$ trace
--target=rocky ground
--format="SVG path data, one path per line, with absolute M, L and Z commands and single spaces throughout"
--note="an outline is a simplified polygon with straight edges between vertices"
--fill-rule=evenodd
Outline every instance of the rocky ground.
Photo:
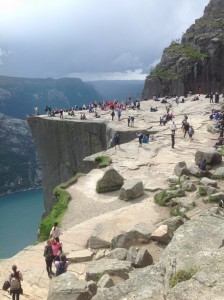
M 135 114 L 135 128 L 141 130 L 149 129 L 155 131 L 155 141 L 139 146 L 137 138 L 129 143 L 122 144 L 120 149 L 111 148 L 102 153 L 112 157 L 112 165 L 125 179 L 138 178 L 142 180 L 144 185 L 144 195 L 133 201 L 123 201 L 118 199 L 119 192 L 112 192 L 105 194 L 97 194 L 95 190 L 97 180 L 102 177 L 104 171 L 100 169 L 95 169 L 85 176 L 80 178 L 77 183 L 68 189 L 72 197 L 69 207 L 62 224 L 63 232 L 61 239 L 65 253 L 70 256 L 74 251 L 88 249 L 87 241 L 93 235 L 93 231 L 97 232 L 97 237 L 101 240 L 110 242 L 112 237 L 130 230 L 137 225 L 144 223 L 153 231 L 157 223 L 169 217 L 169 208 L 157 206 L 154 202 L 153 197 L 156 191 L 168 187 L 167 179 L 173 175 L 175 165 L 181 161 L 185 161 L 188 166 L 195 164 L 195 152 L 201 148 L 214 145 L 216 136 L 207 131 L 207 126 L 210 122 L 209 117 L 212 108 L 220 108 L 222 104 L 210 104 L 208 99 L 201 96 L 199 101 L 192 102 L 190 97 L 185 103 L 172 103 L 172 110 L 175 115 L 175 122 L 177 126 L 175 150 L 171 148 L 170 122 L 165 126 L 159 126 L 159 117 L 166 112 L 165 105 L 151 100 L 141 102 L 141 111 L 131 110 L 124 111 L 120 123 L 115 116 L 115 122 L 111 121 L 110 112 L 103 112 L 99 121 L 106 120 L 111 127 L 115 129 L 132 130 L 127 125 L 127 116 Z M 12 264 L 16 263 L 24 276 L 23 288 L 25 293 L 23 297 L 34 300 L 39 299 L 47 299 L 49 281 L 45 268 L 45 263 L 43 255 L 44 243 L 40 243 L 26 248 L 10 259 L 0 261 L 0 278 L 2 283 L 8 275 Z M 196 131 L 192 142 L 189 137 L 183 138 L 181 123 L 185 112 L 189 117 L 189 121 Z M 197 194 L 193 193 L 191 197 L 197 206 L 189 213 L 189 218 L 194 218 L 210 206 L 198 198 Z M 69 265 L 69 271 L 84 280 L 88 263 L 81 262 Z M 159 260 L 165 248 L 157 243 L 149 243 L 147 247 L 155 262 Z M 7 293 L 0 291 L 0 298 L 5 300 L 9 297 Z M 150 106 L 158 106 L 158 112 L 150 112 Z M 87 122 L 91 122 L 94 116 L 87 114 Z M 79 118 L 79 112 L 75 117 L 65 116 L 65 119 Z M 111 299 L 106 295 L 102 295 L 102 299 Z M 144 299 L 139 296 L 134 299 Z M 92 160 L 92 156 L 86 159 Z M 221 187 L 222 182 L 218 182 Z M 177 299 L 174 295 L 172 299 Z

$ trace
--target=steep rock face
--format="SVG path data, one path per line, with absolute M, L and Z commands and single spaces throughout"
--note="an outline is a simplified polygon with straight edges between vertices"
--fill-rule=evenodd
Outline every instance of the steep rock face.
M 205 8 L 203 17 L 197 20 L 186 32 L 182 37 L 181 42 L 173 41 L 169 47 L 164 50 L 160 63 L 151 71 L 150 75 L 146 77 L 142 98 L 151 97 L 155 92 L 158 96 L 173 95 L 185 95 L 189 90 L 196 94 L 200 86 L 203 93 L 208 93 L 217 91 L 221 93 L 224 82 L 224 75 L 223 71 L 224 63 L 224 36 L 223 32 L 224 28 L 224 2 L 221 0 L 211 0 L 209 4 Z
M 17 119 L 4 115 L 0 113 L 0 137 L 1 141 L 0 154 L 0 194 L 10 193 L 20 191 L 26 189 L 38 187 L 41 185 L 41 180 L 40 163 L 36 152 L 34 146 L 30 132 L 28 127 L 26 121 Z
M 109 132 L 107 135 L 107 128 L 105 123 L 101 122 L 94 122 L 70 121 L 46 119 L 37 117 L 31 117 L 27 120 L 39 153 L 43 171 L 43 185 L 45 197 L 45 209 L 48 214 L 54 203 L 52 192 L 53 188 L 60 183 L 66 181 L 77 172 L 84 172 L 88 171 L 83 163 L 83 158 L 89 155 L 100 151 L 108 147 L 108 137 L 110 137 Z

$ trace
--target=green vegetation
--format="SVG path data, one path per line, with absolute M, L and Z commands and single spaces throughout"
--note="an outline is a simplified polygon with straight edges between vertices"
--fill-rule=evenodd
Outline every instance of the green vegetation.
M 84 176 L 82 175 L 84 174 L 78 173 L 76 175 L 66 182 L 59 185 L 54 189 L 53 194 L 55 197 L 57 201 L 54 206 L 50 213 L 44 218 L 41 221 L 39 227 L 40 236 L 39 237 L 39 241 L 43 241 L 48 239 L 49 238 L 49 234 L 54 223 L 55 222 L 57 221 L 60 226 L 63 217 L 67 209 L 68 205 L 68 203 L 71 197 L 69 193 L 63 189 L 69 188 L 68 187 L 76 182 L 80 176 Z
M 109 156 L 105 156 L 101 155 L 103 156 L 99 156 L 95 158 L 95 161 L 98 162 L 97 168 L 104 168 L 110 165 L 112 162 L 111 158 Z
M 206 58 L 210 55 L 208 53 L 202 52 L 198 50 L 191 45 L 190 44 L 186 45 L 174 42 L 169 46 L 168 51 L 176 55 L 180 55 L 181 57 L 185 58 L 189 61 L 193 60 L 201 60 Z
M 169 282 L 169 286 L 172 288 L 177 284 L 181 282 L 186 281 L 190 279 L 197 273 L 197 269 L 192 267 L 188 270 L 178 270 L 171 278 Z
M 209 195 L 208 199 L 210 203 L 211 202 L 218 202 L 219 200 L 220 199 L 216 199 L 218 198 L 213 195 Z
M 186 217 L 185 213 L 180 211 L 180 206 L 181 208 L 180 204 L 177 205 L 171 208 L 170 213 L 171 216 L 177 216 Z
M 198 191 L 199 195 L 203 197 L 207 195 L 207 193 L 204 187 L 199 187 Z
M 159 192 L 160 193 L 155 194 L 154 198 L 154 202 L 160 206 L 165 206 L 172 198 L 181 197 L 185 196 L 185 192 L 182 190 L 177 190 L 177 192 L 172 194 L 173 193 L 169 194 L 168 194 L 166 190 L 163 190 Z

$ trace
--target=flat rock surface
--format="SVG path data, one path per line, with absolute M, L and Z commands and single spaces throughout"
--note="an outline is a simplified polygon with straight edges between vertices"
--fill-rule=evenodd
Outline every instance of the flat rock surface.
M 168 209 L 156 205 L 153 200 L 154 192 L 159 189 L 168 188 L 167 178 L 173 175 L 175 165 L 180 161 L 185 161 L 188 167 L 194 163 L 196 150 L 215 145 L 214 139 L 219 137 L 207 131 L 207 123 L 210 122 L 208 113 L 213 108 L 220 108 L 222 104 L 209 103 L 209 100 L 201 96 L 202 101 L 191 102 L 189 98 L 185 103 L 177 105 L 174 102 L 172 110 L 175 115 L 175 122 L 177 126 L 175 148 L 171 149 L 170 122 L 165 126 L 159 126 L 159 117 L 166 113 L 165 105 L 151 100 L 141 102 L 141 111 L 126 110 L 122 114 L 122 119 L 119 123 L 116 117 L 113 123 L 109 112 L 101 112 L 101 118 L 97 119 L 87 113 L 87 122 L 105 122 L 114 130 L 121 129 L 128 132 L 134 129 L 127 126 L 127 115 L 135 114 L 135 130 L 149 129 L 156 132 L 155 136 L 156 140 L 140 146 L 137 138 L 130 142 L 122 145 L 120 149 L 111 148 L 97 155 L 103 154 L 111 157 L 113 166 L 125 179 L 138 178 L 143 181 L 145 192 L 143 196 L 131 202 L 122 201 L 118 199 L 119 191 L 105 194 L 97 194 L 95 190 L 97 180 L 102 177 L 103 171 L 99 169 L 92 170 L 87 176 L 81 177 L 75 185 L 71 186 L 68 190 L 72 198 L 67 212 L 62 223 L 63 234 L 61 238 L 65 254 L 75 251 L 86 249 L 88 240 L 96 223 L 109 224 L 108 238 L 130 229 L 140 221 L 152 226 L 170 216 Z M 41 243 L 26 248 L 10 259 L 0 260 L 0 280 L 3 284 L 10 272 L 12 264 L 17 264 L 19 270 L 25 275 L 23 284 L 24 292 L 23 298 L 32 300 L 47 299 L 49 284 L 43 254 L 45 244 Z M 191 142 L 188 137 L 184 138 L 181 128 L 184 113 L 188 114 L 190 124 L 194 127 L 195 133 Z M 68 269 L 82 277 L 85 270 L 82 264 L 75 265 L 71 264 Z M 155 284 L 155 290 L 163 289 L 163 284 L 150 283 L 151 277 L 149 275 L 149 284 Z M 0 299 L 8 299 L 8 294 L 0 290 Z M 158 106 L 158 112 L 150 112 L 150 106 Z M 73 117 L 65 116 L 64 120 L 72 123 Z M 142 293 L 134 292 L 135 297 L 140 297 Z M 79 119 L 81 113 L 76 113 L 75 120 Z M 104 291 L 101 296 L 95 299 L 104 299 Z M 150 269 L 152 273 L 158 274 L 156 270 Z M 134 280 L 129 283 L 134 288 Z M 160 295 L 157 299 L 164 299 Z M 58 118 L 54 117 L 52 122 Z M 150 294 L 150 290 L 146 293 Z

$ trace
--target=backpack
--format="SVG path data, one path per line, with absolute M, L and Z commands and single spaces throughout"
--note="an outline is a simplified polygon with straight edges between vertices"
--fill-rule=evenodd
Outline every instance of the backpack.
M 57 265 L 56 276 L 62 275 L 60 274 L 65 273 L 65 266 L 66 262 L 59 262 L 58 267 Z
M 10 290 L 13 291 L 20 289 L 21 285 L 20 284 L 19 276 L 19 272 L 20 271 L 16 272 L 13 274 L 11 274 L 12 277 L 10 285 Z

